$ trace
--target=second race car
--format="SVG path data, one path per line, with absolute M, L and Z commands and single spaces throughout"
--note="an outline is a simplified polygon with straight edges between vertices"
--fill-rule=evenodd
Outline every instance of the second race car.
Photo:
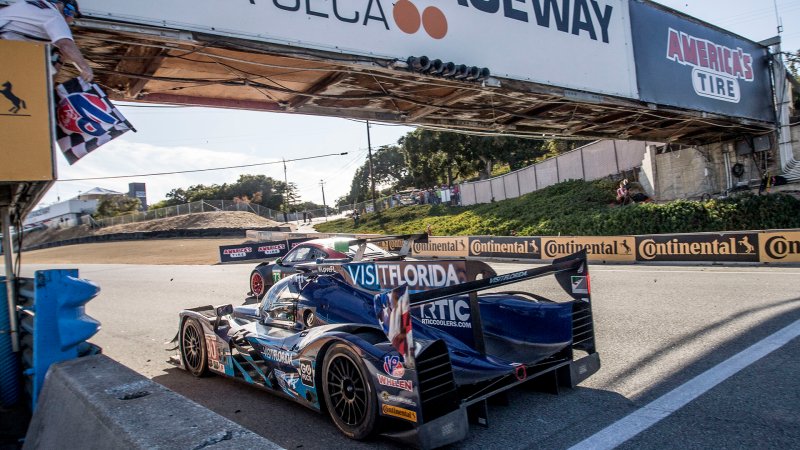
M 420 234 L 413 235 L 387 236 L 376 238 L 365 238 L 359 239 L 348 237 L 335 237 L 309 240 L 296 245 L 286 255 L 271 262 L 263 262 L 257 265 L 250 274 L 248 295 L 252 296 L 260 300 L 274 283 L 282 278 L 299 272 L 294 266 L 305 264 L 312 264 L 318 261 L 334 262 L 356 262 L 366 260 L 400 260 L 407 256 L 413 243 L 426 240 L 426 235 Z M 401 249 L 397 252 L 389 252 L 375 244 L 392 240 L 404 242 Z

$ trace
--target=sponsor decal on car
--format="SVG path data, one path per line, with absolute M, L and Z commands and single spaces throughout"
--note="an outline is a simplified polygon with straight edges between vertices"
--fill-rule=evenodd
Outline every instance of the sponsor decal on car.
M 280 350 L 275 348 L 268 347 L 264 349 L 264 355 L 269 359 L 287 365 L 291 365 L 292 359 L 292 353 L 287 351 Z
M 413 411 L 407 409 L 392 405 L 384 404 L 382 407 L 382 411 L 384 415 L 392 416 L 406 420 L 416 423 L 417 421 L 417 413 Z
M 571 278 L 572 294 L 589 294 L 589 288 L 588 281 L 587 277 L 583 276 L 572 276 Z
M 405 390 L 411 392 L 413 391 L 413 382 L 409 380 L 395 379 L 381 374 L 377 374 L 378 383 L 384 386 Z
M 297 384 L 300 378 L 297 374 L 292 374 L 284 372 L 280 370 L 275 369 L 274 372 L 276 378 L 281 388 L 288 393 L 294 395 L 298 395 L 297 390 Z
M 492 277 L 489 281 L 490 284 L 494 284 L 504 282 L 510 281 L 525 277 L 529 273 L 526 271 L 521 271 L 497 276 L 496 277 Z
M 315 386 L 314 381 L 314 371 L 312 362 L 307 360 L 300 360 L 300 378 L 303 385 L 313 388 Z
M 463 299 L 442 299 L 419 307 L 419 317 L 422 322 L 427 325 L 451 327 L 464 328 L 472 328 L 471 317 L 469 303 Z
M 466 281 L 466 274 L 465 263 L 409 262 L 399 262 L 397 263 L 353 263 L 344 265 L 344 274 L 352 283 L 367 289 L 374 290 L 387 289 L 407 285 L 412 293 L 459 284 Z
M 401 361 L 399 356 L 395 355 L 388 355 L 384 357 L 383 370 L 389 375 L 398 378 L 402 378 L 405 373 L 405 369 Z
M 406 405 L 412 407 L 417 407 L 417 403 L 411 399 L 396 395 L 392 395 L 385 391 L 380 392 L 380 397 L 383 403 L 393 403 L 397 404 L 398 403 Z

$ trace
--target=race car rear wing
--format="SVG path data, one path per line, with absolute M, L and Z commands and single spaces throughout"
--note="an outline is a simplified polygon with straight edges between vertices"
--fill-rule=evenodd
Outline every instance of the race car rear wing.
M 404 257 L 409 255 L 415 242 L 427 242 L 428 235 L 424 233 L 420 233 L 416 234 L 394 235 L 356 239 L 349 241 L 348 245 L 358 245 L 359 247 L 354 258 L 354 261 L 362 261 L 367 243 L 376 243 L 394 241 L 403 241 L 401 249 L 396 252 L 399 256 Z
M 546 276 L 555 275 L 560 286 L 577 302 L 573 309 L 574 313 L 584 313 L 584 309 L 590 310 L 590 285 L 586 254 L 585 250 L 568 256 L 554 260 L 552 264 L 501 275 L 497 275 L 437 289 L 410 294 L 409 301 L 411 307 L 425 305 L 439 300 L 461 295 L 469 295 L 470 310 L 472 311 L 472 326 L 475 349 L 484 354 L 486 350 L 477 292 Z M 593 328 L 589 317 L 590 336 L 585 336 L 586 331 L 574 330 L 582 334 L 575 336 L 581 338 L 579 349 L 592 353 L 595 351 Z M 587 324 L 579 324 L 585 328 Z

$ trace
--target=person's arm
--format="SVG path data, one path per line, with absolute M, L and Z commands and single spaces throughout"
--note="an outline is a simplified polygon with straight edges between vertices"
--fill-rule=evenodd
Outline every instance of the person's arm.
M 91 82 L 94 76 L 93 71 L 86 60 L 84 58 L 74 41 L 70 39 L 63 38 L 54 43 L 68 61 L 74 62 L 78 67 L 81 73 L 81 77 L 87 82 Z

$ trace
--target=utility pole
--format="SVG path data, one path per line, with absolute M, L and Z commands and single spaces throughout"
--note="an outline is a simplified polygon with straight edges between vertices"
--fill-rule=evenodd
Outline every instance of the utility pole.
M 284 203 L 284 216 L 285 222 L 288 222 L 288 198 L 289 188 L 287 172 L 286 161 L 283 157 L 283 164 L 285 180 L 285 188 L 283 197 Z
M 324 185 L 325 184 L 324 180 L 320 180 L 320 185 L 322 189 L 323 207 L 324 207 L 325 221 L 327 222 L 328 220 L 327 207 L 325 198 Z
M 373 207 L 373 212 L 377 212 L 376 200 L 375 193 L 375 184 L 373 172 L 373 164 L 371 147 L 370 130 L 369 120 L 366 121 L 367 127 L 368 144 L 369 166 L 369 173 L 371 185 L 371 195 Z

